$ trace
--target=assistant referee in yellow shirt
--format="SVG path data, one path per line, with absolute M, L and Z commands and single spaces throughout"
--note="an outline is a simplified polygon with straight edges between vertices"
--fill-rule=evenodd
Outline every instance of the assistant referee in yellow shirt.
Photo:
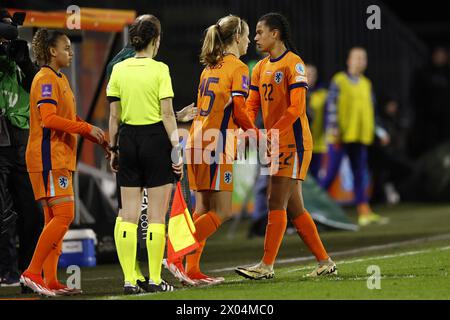
M 110 113 L 109 130 L 112 151 L 117 151 L 111 158 L 111 169 L 118 174 L 122 203 L 121 220 L 117 220 L 115 238 L 119 260 L 124 274 L 124 294 L 140 293 L 141 289 L 136 283 L 135 272 L 137 237 L 137 224 L 141 210 L 142 188 L 147 188 L 149 203 L 147 211 L 149 223 L 147 234 L 147 248 L 149 259 L 149 283 L 145 288 L 147 292 L 173 291 L 173 287 L 161 278 L 161 265 L 164 253 L 165 241 L 165 217 L 172 188 L 177 175 L 181 178 L 183 165 L 180 150 L 176 121 L 172 105 L 172 100 L 174 95 L 168 66 L 153 59 L 156 55 L 160 44 L 161 24 L 154 15 L 146 19 L 136 20 L 129 28 L 130 41 L 136 52 L 136 56 L 115 64 L 107 88 L 107 96 L 110 103 Z

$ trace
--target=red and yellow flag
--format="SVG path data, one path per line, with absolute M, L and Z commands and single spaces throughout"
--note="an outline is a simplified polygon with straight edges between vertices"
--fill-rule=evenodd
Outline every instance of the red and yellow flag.
M 173 199 L 168 228 L 167 251 L 167 260 L 171 262 L 185 255 L 198 248 L 199 244 L 194 236 L 195 232 L 195 227 L 188 209 L 182 194 L 180 181 L 178 182 Z

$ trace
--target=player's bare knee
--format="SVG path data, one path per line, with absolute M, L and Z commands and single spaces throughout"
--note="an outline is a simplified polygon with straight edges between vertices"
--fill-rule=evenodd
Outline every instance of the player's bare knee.
M 287 214 L 290 220 L 294 220 L 305 213 L 305 209 L 304 208 L 300 210 L 290 210 L 288 206 L 287 213 Z
M 230 219 L 232 216 L 231 210 L 227 210 L 219 209 L 214 213 L 220 218 L 221 222 L 222 223 Z
M 209 207 L 207 207 L 201 204 L 196 204 L 195 208 L 195 212 L 200 215 L 205 214 L 210 211 Z
M 285 200 L 280 198 L 281 197 L 276 197 L 269 195 L 268 200 L 269 210 L 287 210 L 287 204 Z

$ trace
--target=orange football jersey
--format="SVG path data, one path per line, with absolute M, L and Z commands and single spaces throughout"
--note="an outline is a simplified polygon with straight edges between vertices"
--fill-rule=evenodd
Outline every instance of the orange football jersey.
M 190 131 L 190 135 L 187 144 L 187 148 L 210 150 L 215 150 L 218 152 L 223 152 L 228 148 L 226 130 L 229 129 L 236 129 L 237 127 L 233 114 L 233 106 L 232 97 L 236 95 L 247 96 L 249 88 L 249 78 L 248 67 L 239 59 L 233 55 L 226 55 L 220 63 L 213 67 L 206 67 L 201 74 L 197 100 L 198 114 L 194 121 Z M 207 133 L 207 129 L 219 129 L 223 140 L 222 145 L 218 145 L 218 139 L 209 137 Z M 234 150 L 230 150 L 230 156 Z
M 312 150 L 312 138 L 306 113 L 306 104 L 304 100 L 298 101 L 292 101 L 292 90 L 307 90 L 307 79 L 304 62 L 299 56 L 290 51 L 287 51 L 275 60 L 267 57 L 258 62 L 253 70 L 250 88 L 251 92 L 247 102 L 247 106 L 251 114 L 251 118 L 255 118 L 259 107 L 261 107 L 265 129 L 268 130 L 276 128 L 280 130 L 279 143 L 279 151 L 289 151 L 296 150 L 298 154 L 303 151 L 307 151 Z M 284 119 L 289 112 L 290 120 Z
M 75 171 L 76 165 L 76 158 L 77 138 L 76 134 L 45 128 L 42 123 L 39 107 L 45 104 L 51 104 L 56 106 L 56 115 L 76 122 L 75 98 L 66 77 L 63 73 L 58 73 L 49 67 L 45 66 L 40 69 L 33 80 L 30 93 L 30 132 L 26 155 L 26 160 L 28 172 L 43 172 L 55 169 L 67 169 L 71 171 Z

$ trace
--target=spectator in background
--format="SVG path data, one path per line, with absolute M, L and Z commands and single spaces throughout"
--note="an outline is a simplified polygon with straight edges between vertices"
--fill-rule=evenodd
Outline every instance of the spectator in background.
M 42 210 L 39 204 L 35 201 L 25 162 L 25 155 L 29 133 L 29 93 L 32 80 L 38 69 L 31 61 L 27 42 L 17 38 L 18 32 L 17 27 L 7 9 L 0 9 L 0 229 L 0 286 L 19 286 L 19 273 L 23 272 L 30 262 L 44 222 Z M 19 246 L 17 251 L 16 235 L 18 235 Z M 26 293 L 27 289 L 23 287 L 21 292 Z
M 307 64 L 306 68 L 308 79 L 308 83 L 309 89 L 307 93 L 307 113 L 313 139 L 313 153 L 310 168 L 311 175 L 319 182 L 319 172 L 322 166 L 323 156 L 327 150 L 325 139 L 325 107 L 327 98 L 328 90 L 319 83 L 318 82 L 318 72 L 316 66 L 312 64 Z
M 411 133 L 410 148 L 410 152 L 413 157 L 418 157 L 442 143 L 450 140 L 450 128 L 449 124 L 450 118 L 450 83 L 449 54 L 448 49 L 444 47 L 438 46 L 433 51 L 431 58 L 431 63 L 423 69 L 418 71 L 413 81 L 412 92 L 412 97 L 414 112 L 414 122 Z
M 405 149 L 406 139 L 406 131 L 401 121 L 399 100 L 394 96 L 389 96 L 381 102 L 382 109 L 380 113 L 380 118 L 383 123 L 383 126 L 389 135 L 391 142 L 387 145 L 383 145 L 378 137 L 369 149 L 369 161 L 372 174 L 373 172 L 374 188 L 374 193 L 373 200 L 377 201 L 385 201 L 389 204 L 397 204 L 400 200 L 400 196 L 397 190 L 399 185 L 408 175 L 412 173 L 412 164 L 410 159 L 406 155 Z
M 368 169 L 367 148 L 372 144 L 376 130 L 384 146 L 389 143 L 389 136 L 380 128 L 375 129 L 375 120 L 374 99 L 371 81 L 363 75 L 367 66 L 367 51 L 361 47 L 355 47 L 350 50 L 347 61 L 347 71 L 339 72 L 333 77 L 327 102 L 327 134 L 330 138 L 331 143 L 328 150 L 327 176 L 321 181 L 321 185 L 325 190 L 329 188 L 338 173 L 344 154 L 349 157 L 354 179 L 354 190 L 357 207 L 359 225 L 364 226 L 374 223 L 387 223 L 387 219 L 375 214 L 371 208 L 365 190 L 364 177 Z

